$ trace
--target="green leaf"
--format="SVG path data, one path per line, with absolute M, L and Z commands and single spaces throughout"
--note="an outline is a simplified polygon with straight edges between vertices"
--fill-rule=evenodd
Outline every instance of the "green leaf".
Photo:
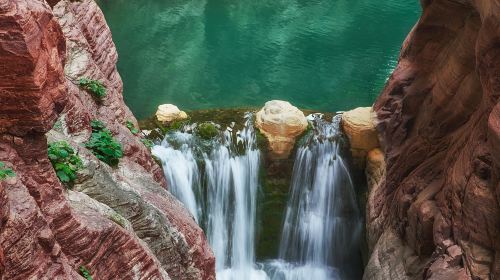
M 0 181 L 3 180 L 4 180 L 10 177 L 15 177 L 16 175 L 14 171 L 10 168 L 6 167 L 5 163 L 1 162 L 0 163 Z
M 100 99 L 98 100 L 103 99 L 106 95 L 106 88 L 103 83 L 97 80 L 90 79 L 86 78 L 81 78 L 78 83 L 81 88 L 92 94 L 95 98 Z
M 60 180 L 62 182 L 66 185 L 72 182 L 76 179 L 76 172 L 82 168 L 84 168 L 80 158 L 76 154 L 74 150 L 67 142 L 63 141 L 51 143 L 50 142 L 48 150 L 48 156 L 56 172 L 56 174 Z
M 70 182 L 70 177 L 65 173 L 67 172 L 61 171 L 57 171 L 56 173 L 61 182 L 65 183 Z
M 103 123 L 97 120 L 93 120 L 91 123 L 93 132 L 89 141 L 85 143 L 85 146 L 92 151 L 97 158 L 106 163 L 110 165 L 114 165 L 118 164 L 118 161 L 123 155 L 121 144 L 116 141 L 110 131 L 105 127 Z

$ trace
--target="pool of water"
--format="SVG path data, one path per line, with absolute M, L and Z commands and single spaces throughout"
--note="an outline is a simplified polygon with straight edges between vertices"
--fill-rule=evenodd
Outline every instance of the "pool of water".
M 264 102 L 273 99 L 284 99 L 301 108 L 328 111 L 346 110 L 353 107 L 371 105 L 382 88 L 386 79 L 396 64 L 400 45 L 420 14 L 419 1 L 388 0 L 384 1 L 362 0 L 195 0 L 99 0 L 111 28 L 119 55 L 118 68 L 124 82 L 124 96 L 127 103 L 138 118 L 144 118 L 154 113 L 160 103 L 173 103 L 185 110 L 250 106 L 262 106 Z

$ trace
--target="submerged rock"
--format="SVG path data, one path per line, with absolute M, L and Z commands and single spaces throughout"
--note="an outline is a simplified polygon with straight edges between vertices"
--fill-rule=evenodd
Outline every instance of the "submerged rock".
M 365 157 L 369 151 L 379 146 L 378 138 L 374 123 L 372 107 L 359 107 L 342 114 L 342 128 L 349 139 L 354 162 L 359 167 L 363 167 L 365 163 Z
M 284 159 L 288 157 L 295 144 L 296 137 L 302 134 L 306 129 L 308 125 L 307 120 L 302 111 L 285 101 L 275 100 L 266 102 L 265 106 L 256 114 L 256 125 L 267 138 L 269 142 L 271 157 L 275 159 Z
M 178 120 L 183 120 L 188 118 L 188 115 L 183 111 L 182 111 L 176 106 L 172 104 L 161 104 L 163 105 L 159 105 L 156 113 L 156 117 L 158 121 L 163 122 L 170 122 Z

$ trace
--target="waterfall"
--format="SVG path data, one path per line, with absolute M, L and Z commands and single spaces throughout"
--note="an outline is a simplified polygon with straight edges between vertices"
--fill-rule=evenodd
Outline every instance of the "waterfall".
M 255 230 L 256 202 L 259 183 L 258 178 L 260 163 L 260 153 L 256 145 L 256 138 L 251 114 L 247 114 L 244 127 L 235 133 L 230 126 L 217 138 L 208 142 L 198 137 L 194 133 L 178 132 L 167 134 L 161 145 L 154 146 L 151 152 L 162 161 L 165 175 L 172 193 L 183 202 L 198 222 L 204 229 L 215 254 L 217 279 L 238 280 L 250 280 L 267 279 L 265 272 L 255 268 Z
M 359 242 L 362 226 L 355 195 L 354 186 L 348 168 L 342 156 L 342 137 L 339 127 L 340 115 L 335 116 L 331 123 L 323 120 L 319 115 L 312 116 L 313 131 L 297 151 L 293 171 L 291 189 L 282 231 L 279 256 L 282 261 L 273 263 L 270 271 L 273 279 L 313 279 L 317 280 L 330 279 L 360 279 L 359 270 L 361 263 L 359 253 Z
M 356 202 L 354 187 L 347 167 L 342 155 L 342 135 L 339 129 L 340 116 L 335 116 L 331 123 L 316 115 L 310 120 L 314 130 L 301 142 L 296 153 L 289 198 L 282 230 L 279 259 L 255 264 L 255 234 L 257 199 L 259 184 L 260 153 L 257 148 L 251 113 L 247 115 L 242 130 L 234 131 L 234 127 L 229 127 L 218 137 L 209 141 L 201 139 L 193 131 L 168 133 L 160 145 L 153 147 L 152 153 L 161 160 L 171 192 L 184 203 L 204 230 L 215 254 L 217 279 L 226 280 L 293 280 L 360 279 L 359 238 L 361 230 L 361 221 Z

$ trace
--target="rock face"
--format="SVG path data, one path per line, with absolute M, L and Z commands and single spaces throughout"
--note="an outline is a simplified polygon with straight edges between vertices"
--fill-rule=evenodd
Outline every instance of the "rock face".
M 477 1 L 467 0 L 421 1 L 424 13 L 403 44 L 399 63 L 374 107 L 378 120 L 378 127 L 385 150 L 386 171 L 378 187 L 371 190 L 367 213 L 367 229 L 373 252 L 363 279 L 500 279 L 500 102 L 500 4 L 494 0 Z
M 18 0 L 0 2 L 0 121 L 0 160 L 15 170 L 16 177 L 0 182 L 0 279 L 83 279 L 78 273 L 79 266 L 83 265 L 91 272 L 94 279 L 215 279 L 213 255 L 202 232 L 184 207 L 165 190 L 165 182 L 160 167 L 152 160 L 149 150 L 124 125 L 127 119 L 136 124 L 135 119 L 123 102 L 121 80 L 116 70 L 116 52 L 109 29 L 98 6 L 92 0 L 74 1 L 50 1 L 53 9 L 43 0 Z M 48 133 L 49 141 L 66 140 L 78 151 L 85 165 L 72 191 L 67 191 L 60 183 L 47 157 L 47 141 L 46 134 L 58 118 L 61 127 Z M 116 168 L 112 168 L 96 159 L 94 155 L 81 146 L 88 139 L 91 131 L 89 123 L 91 119 L 101 119 L 123 145 L 125 155 Z M 103 81 L 108 90 L 108 95 L 100 105 L 86 92 L 76 87 L 76 81 L 83 76 Z
M 374 121 L 374 115 L 371 107 L 359 107 L 342 114 L 342 127 L 349 140 L 354 162 L 358 167 L 363 168 L 365 163 L 365 159 L 369 151 L 379 146 L 378 137 Z
M 271 157 L 275 159 L 287 159 L 295 143 L 296 137 L 303 133 L 306 129 L 308 125 L 307 120 L 302 111 L 285 101 L 275 100 L 266 102 L 265 106 L 256 114 L 256 125 L 267 138 L 269 142 Z
M 185 112 L 180 110 L 177 106 L 170 104 L 161 104 L 163 105 L 159 105 L 156 114 L 155 114 L 158 121 L 163 122 L 171 122 L 177 120 L 183 120 L 188 118 L 188 116 Z

